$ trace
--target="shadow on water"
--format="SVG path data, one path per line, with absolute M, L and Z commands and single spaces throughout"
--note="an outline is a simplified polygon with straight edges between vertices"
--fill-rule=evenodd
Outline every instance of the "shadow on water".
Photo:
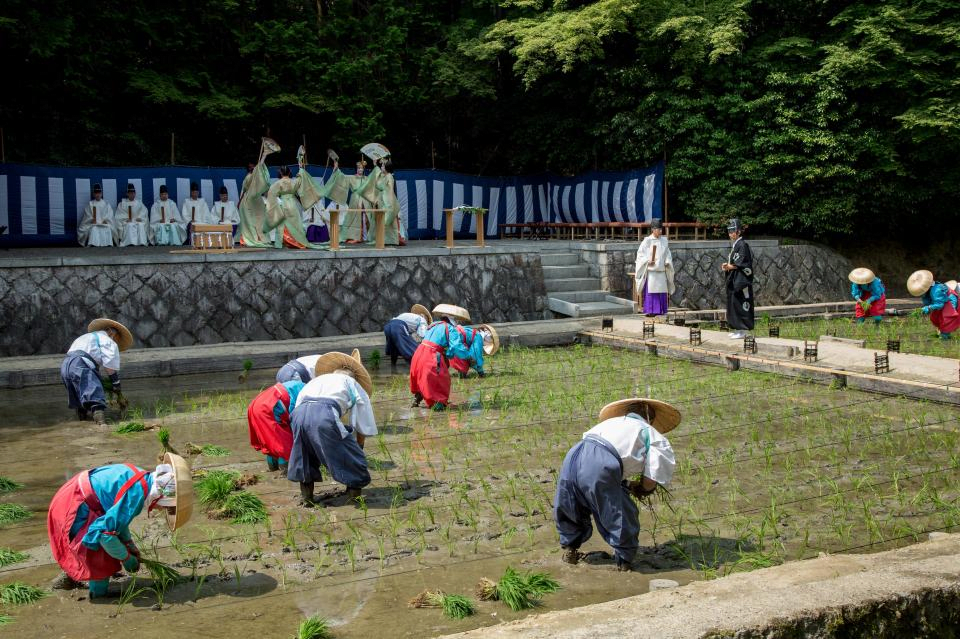
M 364 489 L 363 494 L 367 508 L 371 510 L 378 510 L 401 506 L 406 502 L 416 501 L 431 494 L 431 490 L 438 482 L 423 480 L 410 480 L 391 487 L 376 487 Z
M 681 534 L 675 540 L 654 546 L 640 548 L 633 562 L 633 570 L 641 572 L 658 572 L 690 569 L 712 575 L 725 574 L 736 571 L 770 566 L 779 563 L 769 555 L 759 552 L 755 545 L 747 541 L 711 536 L 702 536 Z M 593 565 L 615 565 L 615 558 L 607 551 L 596 551 L 585 554 L 580 561 Z
M 186 604 L 217 596 L 242 597 L 257 597 L 277 589 L 278 581 L 266 574 L 258 572 L 241 576 L 239 582 L 234 575 L 215 576 L 200 580 L 194 578 L 169 588 L 163 595 L 163 607 L 175 604 Z M 153 580 L 149 578 L 138 579 L 132 578 L 119 582 L 124 595 L 132 590 L 138 593 L 125 604 L 137 608 L 150 608 L 158 603 Z M 112 596 L 102 599 L 95 599 L 92 603 L 119 605 L 120 596 Z

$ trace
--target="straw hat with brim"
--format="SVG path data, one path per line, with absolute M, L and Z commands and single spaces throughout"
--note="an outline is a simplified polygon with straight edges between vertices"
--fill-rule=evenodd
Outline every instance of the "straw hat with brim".
M 181 456 L 168 452 L 164 454 L 163 463 L 172 466 L 174 470 L 176 489 L 175 499 L 176 504 L 172 510 L 166 509 L 166 518 L 168 527 L 172 530 L 176 530 L 180 528 L 190 519 L 193 509 L 194 496 L 192 475 L 188 464 Z
M 871 284 L 876 278 L 875 274 L 869 269 L 862 267 L 852 270 L 848 276 L 849 281 L 856 284 L 863 285 Z
M 653 413 L 653 418 L 650 422 L 659 433 L 665 434 L 677 427 L 681 420 L 681 413 L 671 405 L 662 401 L 644 398 L 629 398 L 610 403 L 601 409 L 598 417 L 601 422 L 611 418 L 624 416 L 629 413 L 635 413 L 646 419 L 650 413 L 649 408 Z
M 118 342 L 118 346 L 121 352 L 130 348 L 133 344 L 134 339 L 129 329 L 119 322 L 106 318 L 97 318 L 88 324 L 88 331 L 91 332 L 113 328 L 119 332 L 120 336 Z
M 950 290 L 956 290 L 958 284 L 957 280 L 947 280 L 946 284 Z
M 489 332 L 492 338 L 492 344 L 484 344 L 484 355 L 491 356 L 497 353 L 500 347 L 500 341 L 496 331 L 490 324 L 482 324 L 477 327 L 477 330 Z
M 428 323 L 432 323 L 433 320 L 430 312 L 427 308 L 420 304 L 414 304 L 410 310 L 411 313 L 419 315 L 423 317 Z
M 464 308 L 448 304 L 437 304 L 431 313 L 435 316 L 441 315 L 450 317 L 461 321 L 462 322 L 470 322 L 471 319 L 468 311 Z
M 373 394 L 372 379 L 362 363 L 359 351 L 355 348 L 351 356 L 338 352 L 332 352 L 321 355 L 315 366 L 315 376 L 329 374 L 341 369 L 352 371 L 354 378 L 369 395 Z
M 931 287 L 934 281 L 933 274 L 927 270 L 918 270 L 909 277 L 907 284 L 907 288 L 912 296 L 919 297 L 926 293 Z

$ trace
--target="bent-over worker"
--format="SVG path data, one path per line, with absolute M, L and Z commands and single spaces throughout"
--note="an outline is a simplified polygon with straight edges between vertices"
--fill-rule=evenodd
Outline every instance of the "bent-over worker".
M 91 415 L 97 424 L 104 424 L 107 402 L 99 371 L 100 366 L 109 377 L 120 408 L 125 409 L 128 403 L 121 391 L 119 374 L 120 364 L 120 352 L 127 350 L 133 343 L 133 335 L 123 324 L 106 318 L 99 318 L 90 322 L 87 333 L 77 338 L 71 345 L 61 365 L 61 379 L 68 393 L 69 408 L 76 409 L 78 418 L 84 420 Z

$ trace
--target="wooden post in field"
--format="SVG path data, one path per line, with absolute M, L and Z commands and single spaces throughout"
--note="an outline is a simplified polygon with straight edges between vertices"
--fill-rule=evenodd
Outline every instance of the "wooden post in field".
M 339 240 L 339 217 L 340 211 L 333 207 L 330 211 L 330 226 L 329 231 L 330 251 L 340 251 Z
M 172 131 L 171 133 L 170 160 L 170 164 L 173 165 L 175 164 L 175 135 Z
M 668 221 L 668 198 L 667 175 L 667 154 L 665 148 L 664 153 L 664 162 L 663 185 L 663 219 L 665 226 Z M 668 232 L 667 235 L 669 237 Z
M 454 209 L 444 209 L 445 216 L 446 228 L 446 248 L 450 249 L 454 248 L 453 210 Z

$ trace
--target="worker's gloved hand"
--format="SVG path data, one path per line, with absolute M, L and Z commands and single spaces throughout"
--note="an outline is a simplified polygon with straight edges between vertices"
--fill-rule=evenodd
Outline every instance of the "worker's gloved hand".
M 477 371 L 478 377 L 482 378 L 486 377 L 486 373 L 484 371 L 480 370 Z
M 129 553 L 139 558 L 142 555 L 138 548 L 132 540 L 124 540 L 123 542 Z
M 925 315 L 929 314 L 931 312 L 929 306 L 923 306 L 921 310 L 922 314 Z
M 128 557 L 122 563 L 125 571 L 129 573 L 135 573 L 139 570 L 140 566 L 140 562 L 138 557 L 134 554 L 130 553 Z

